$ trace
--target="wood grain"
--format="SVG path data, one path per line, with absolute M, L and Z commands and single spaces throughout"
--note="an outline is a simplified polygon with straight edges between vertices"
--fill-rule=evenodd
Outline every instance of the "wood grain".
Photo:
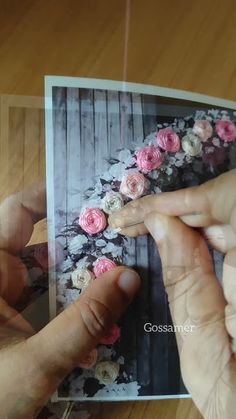
M 159 0 L 132 0 L 130 11 L 130 20 L 126 21 L 126 0 L 97 1 L 89 0 L 51 0 L 47 2 L 40 0 L 1 0 L 0 25 L 0 94 L 43 95 L 43 78 L 45 74 L 53 74 L 118 79 L 123 79 L 124 64 L 125 27 L 128 35 L 128 47 L 126 80 L 147 83 L 190 90 L 236 100 L 236 57 L 234 53 L 236 40 L 236 10 L 234 0 L 201 0 L 194 2 L 183 0 L 166 2 Z M 20 118 L 16 110 L 9 110 L 8 99 L 2 95 L 0 99 L 0 127 L 1 197 L 3 198 L 25 183 L 20 154 L 16 162 L 16 149 L 8 146 L 9 130 L 14 143 L 14 136 L 20 136 L 21 127 L 16 134 L 16 120 Z M 196 419 L 200 417 L 190 400 L 142 403 L 104 404 L 101 408 L 99 417 L 103 419 L 110 417 L 114 418 L 183 418 Z M 31 173 L 33 167 L 39 167 L 39 180 L 44 180 L 45 167 L 44 158 L 43 116 L 40 110 L 40 155 L 33 158 L 34 164 L 28 155 L 24 153 L 24 173 Z M 33 239 L 45 238 L 45 225 Z M 20 111 L 22 124 L 26 124 L 23 115 L 25 111 Z

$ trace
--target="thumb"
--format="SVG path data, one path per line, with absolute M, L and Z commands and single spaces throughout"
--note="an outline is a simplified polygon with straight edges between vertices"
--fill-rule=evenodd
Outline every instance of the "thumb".
M 178 326 L 176 335 L 180 358 L 181 369 L 184 381 L 195 402 L 202 412 L 205 410 L 205 405 L 210 402 L 210 396 L 215 385 L 232 355 L 229 338 L 225 325 L 224 312 L 226 303 L 222 289 L 215 275 L 211 258 L 205 240 L 197 231 L 187 226 L 178 218 L 161 215 L 157 213 L 150 213 L 145 220 L 145 225 L 155 240 L 159 250 L 162 263 L 164 283 L 168 297 L 173 323 Z M 189 325 L 189 330 L 185 327 Z
M 59 382 L 77 365 L 79 361 L 93 349 L 100 340 L 103 335 L 111 326 L 123 313 L 140 287 L 140 279 L 138 275 L 135 271 L 121 267 L 117 267 L 98 278 L 84 291 L 78 300 L 59 315 L 38 333 L 29 339 L 30 350 L 39 366 L 40 370 L 43 370 L 47 376 L 54 376 Z

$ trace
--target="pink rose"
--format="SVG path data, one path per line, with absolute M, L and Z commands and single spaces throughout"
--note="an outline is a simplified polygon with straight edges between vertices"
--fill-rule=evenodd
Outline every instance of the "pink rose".
M 86 208 L 80 215 L 79 220 L 79 224 L 83 230 L 92 235 L 98 233 L 102 231 L 106 228 L 106 224 L 107 224 L 105 215 L 104 214 L 100 209 L 94 208 Z
M 232 121 L 228 120 L 220 120 L 216 122 L 215 128 L 218 136 L 223 140 L 227 142 L 230 142 L 235 140 L 236 138 L 236 126 Z
M 147 146 L 137 152 L 137 165 L 140 170 L 145 173 L 147 173 L 159 167 L 160 167 L 163 162 L 164 159 L 162 154 L 158 148 L 154 146 Z
M 148 190 L 150 183 L 144 176 L 144 175 L 138 172 L 131 172 L 129 173 L 123 177 L 120 187 L 120 192 L 124 195 L 132 199 L 136 199 L 140 197 L 145 194 Z
M 180 140 L 178 135 L 170 128 L 163 128 L 165 129 L 160 129 L 157 134 L 157 142 L 160 148 L 166 151 L 172 152 L 176 152 L 180 150 Z
M 213 129 L 209 121 L 205 120 L 196 120 L 194 124 L 193 129 L 194 134 L 195 134 L 200 137 L 202 141 L 206 141 L 211 137 L 213 133 Z
M 95 264 L 93 271 L 96 277 L 96 278 L 100 276 L 104 273 L 109 271 L 113 269 L 117 266 L 112 260 L 108 259 L 99 259 Z
M 113 344 L 119 339 L 120 335 L 120 329 L 115 323 L 111 328 L 102 338 L 99 343 L 105 345 L 111 345 Z
M 78 365 L 79 368 L 87 369 L 91 369 L 96 363 L 97 362 L 98 354 L 97 349 L 93 349 L 90 353 L 83 358 Z

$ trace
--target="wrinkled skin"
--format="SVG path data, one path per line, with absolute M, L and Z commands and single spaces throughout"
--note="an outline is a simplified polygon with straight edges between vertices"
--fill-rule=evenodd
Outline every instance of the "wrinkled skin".
M 183 379 L 197 406 L 206 419 L 234 419 L 236 408 L 236 370 L 234 353 L 236 334 L 236 321 L 235 317 L 236 299 L 235 271 L 236 259 L 236 197 L 235 193 L 236 171 L 232 171 L 201 186 L 180 191 L 145 197 L 131 203 L 110 217 L 110 226 L 120 227 L 123 233 L 132 236 L 151 233 L 157 244 L 162 260 L 165 286 L 168 294 L 173 321 L 177 325 L 195 325 L 193 332 L 186 334 L 176 333 Z M 34 223 L 45 215 L 45 190 L 35 188 L 34 190 L 15 195 L 4 202 L 0 208 L 0 366 L 1 373 L 0 388 L 1 414 L 3 418 L 34 418 L 68 372 L 94 347 L 111 324 L 116 321 L 126 308 L 139 287 L 140 281 L 137 275 L 122 266 L 105 274 L 84 292 L 82 297 L 39 332 L 35 333 L 31 327 L 13 307 L 20 297 L 27 280 L 27 272 L 17 255 L 30 239 Z M 206 241 L 225 253 L 223 276 L 223 290 L 215 276 Z M 124 288 L 124 281 L 120 282 L 123 272 L 129 273 L 133 279 Z M 125 226 L 139 222 L 137 226 L 123 228 L 125 219 Z
M 45 216 L 45 192 L 44 188 L 35 187 L 31 190 L 22 192 L 10 197 L 1 204 L 0 209 L 0 369 L 1 373 L 0 388 L 0 401 L 1 411 L 0 415 L 2 419 L 24 419 L 36 417 L 39 412 L 65 376 L 92 350 L 114 322 L 118 319 L 127 307 L 140 286 L 140 279 L 135 272 L 124 267 L 119 267 L 103 275 L 88 288 L 79 299 L 39 332 L 35 333 L 31 326 L 14 307 L 20 300 L 24 289 L 27 285 L 27 270 L 17 255 L 22 250 L 29 240 L 33 231 L 34 223 Z
M 177 333 L 177 341 L 183 379 L 195 403 L 201 412 L 205 419 L 234 419 L 236 410 L 236 361 L 234 350 L 236 351 L 236 195 L 235 191 L 236 179 L 236 171 L 234 170 L 200 186 L 179 191 L 147 196 L 126 205 L 121 211 L 110 216 L 109 222 L 112 227 L 121 228 L 121 232 L 133 237 L 150 232 L 156 242 L 162 260 L 164 281 L 169 300 L 173 322 L 177 325 L 194 325 L 192 333 L 185 334 Z M 225 253 L 223 272 L 223 289 L 216 278 L 210 254 L 206 244 L 208 240 L 215 248 Z

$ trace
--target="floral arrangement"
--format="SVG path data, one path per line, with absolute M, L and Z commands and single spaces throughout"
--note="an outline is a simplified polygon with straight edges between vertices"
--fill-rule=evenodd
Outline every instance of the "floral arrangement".
M 178 189 L 179 180 L 185 180 L 186 185 L 198 183 L 202 173 L 208 172 L 209 178 L 215 176 L 215 170 L 227 160 L 230 146 L 236 139 L 236 125 L 230 118 L 228 112 L 214 109 L 205 111 L 197 111 L 194 116 L 177 119 L 171 124 L 158 124 L 156 131 L 149 134 L 143 141 L 143 146 L 132 150 L 126 149 L 118 150 L 117 157 L 109 160 L 109 169 L 103 173 L 93 186 L 85 191 L 83 206 L 80 212 L 71 225 L 65 226 L 58 237 L 66 238 L 66 244 L 64 249 L 65 257 L 59 267 L 61 273 L 58 280 L 57 300 L 61 307 L 65 307 L 79 297 L 80 293 L 95 280 L 99 280 L 99 276 L 121 264 L 130 240 L 108 226 L 108 215 L 122 208 L 124 204 L 147 194 L 160 193 L 167 190 Z M 118 325 L 113 325 L 110 331 L 101 341 L 99 347 L 103 345 L 108 346 L 108 356 L 104 356 L 104 350 L 94 350 L 77 366 L 86 370 L 90 370 L 90 375 L 83 373 L 81 378 L 95 377 L 101 385 L 110 385 L 119 378 L 119 374 L 125 374 L 121 367 L 122 362 L 116 359 L 116 354 L 114 346 L 119 340 L 121 332 Z

